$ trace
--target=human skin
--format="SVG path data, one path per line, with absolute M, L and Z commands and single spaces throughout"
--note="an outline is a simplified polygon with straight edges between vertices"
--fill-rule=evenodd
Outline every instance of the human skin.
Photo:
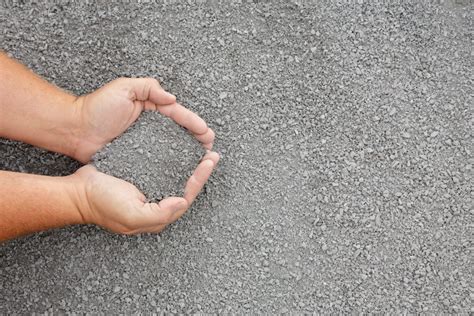
M 131 234 L 161 231 L 169 224 L 177 220 L 190 206 L 205 184 L 219 160 L 219 155 L 211 151 L 215 134 L 200 117 L 176 102 L 175 96 L 163 90 L 154 78 L 120 78 L 87 95 L 77 97 L 47 82 L 19 63 L 0 52 L 0 136 L 24 142 L 67 155 L 85 163 L 106 144 L 126 130 L 138 117 L 142 110 L 157 110 L 189 130 L 203 145 L 208 151 L 187 182 L 183 197 L 169 197 L 157 203 L 146 203 L 145 198 L 132 184 L 99 172 L 92 166 L 84 166 L 72 175 L 63 177 L 51 177 L 0 171 L 0 241 L 43 230 L 75 224 L 93 223 L 118 233 Z

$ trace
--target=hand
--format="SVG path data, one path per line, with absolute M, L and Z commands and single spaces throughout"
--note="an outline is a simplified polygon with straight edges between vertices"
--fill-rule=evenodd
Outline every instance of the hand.
M 92 156 L 106 144 L 124 132 L 138 117 L 143 110 L 156 110 L 187 129 L 201 142 L 206 149 L 211 150 L 215 135 L 202 118 L 176 102 L 176 97 L 163 90 L 156 79 L 148 78 L 120 78 L 109 83 L 92 93 L 78 98 L 75 103 L 79 126 L 76 133 L 77 145 L 73 156 L 79 161 L 88 162 Z M 78 170 L 73 176 L 79 179 L 79 192 L 82 192 L 79 207 L 84 222 L 97 224 L 115 232 L 129 234 L 161 231 L 169 224 L 177 220 L 190 206 L 206 182 L 219 159 L 219 154 L 208 151 L 186 184 L 184 197 L 169 197 L 157 203 L 145 203 L 145 196 L 132 184 L 99 172 L 93 166 L 86 166 Z
M 178 124 L 189 130 L 203 145 L 207 149 L 211 151 L 215 135 L 213 131 L 208 127 L 204 120 L 194 113 L 176 102 L 176 97 L 162 89 L 157 80 L 150 78 L 120 78 L 109 83 L 92 93 L 79 97 L 75 102 L 78 125 L 75 132 L 75 148 L 73 157 L 82 162 L 87 163 L 94 154 L 106 144 L 124 132 L 138 117 L 143 109 L 156 110 L 172 119 Z
M 210 176 L 219 159 L 219 155 L 214 152 L 208 152 L 187 182 L 184 193 L 184 197 L 168 197 L 157 203 L 145 203 L 145 197 L 136 187 L 129 183 L 100 172 L 90 165 L 81 168 L 73 175 L 79 194 L 79 204 L 78 208 L 85 223 L 91 223 L 99 225 L 116 233 L 133 234 L 149 232 L 154 233 L 160 232 L 169 224 L 181 217 L 190 206 Z

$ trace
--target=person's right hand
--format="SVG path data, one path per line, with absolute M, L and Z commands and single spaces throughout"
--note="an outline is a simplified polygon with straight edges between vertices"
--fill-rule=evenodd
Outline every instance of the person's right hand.
M 75 179 L 79 200 L 79 209 L 84 223 L 90 223 L 99 225 L 113 232 L 125 234 L 133 234 L 149 232 L 154 233 L 160 232 L 169 224 L 174 222 L 185 213 L 205 184 L 219 160 L 219 154 L 209 151 L 203 158 L 187 182 L 184 193 L 184 197 L 169 197 L 162 200 L 158 203 L 146 203 L 144 195 L 133 185 L 127 182 L 97 171 L 94 167 L 88 165 L 81 168 L 71 176 Z

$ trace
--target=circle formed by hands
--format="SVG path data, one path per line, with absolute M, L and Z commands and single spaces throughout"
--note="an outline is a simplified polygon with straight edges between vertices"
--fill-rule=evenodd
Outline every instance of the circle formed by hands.
M 79 209 L 84 222 L 97 224 L 115 232 L 129 234 L 149 232 L 159 232 L 179 218 L 191 205 L 207 181 L 219 160 L 219 155 L 212 151 L 215 134 L 199 116 L 176 102 L 176 97 L 162 89 L 157 80 L 150 78 L 119 78 L 91 93 L 80 97 L 75 101 L 80 123 L 76 133 L 77 144 L 74 156 L 81 162 L 88 162 L 94 154 L 110 141 L 124 132 L 139 116 L 143 110 L 155 110 L 170 118 L 193 134 L 208 151 L 186 183 L 183 197 L 168 197 L 157 203 L 147 203 L 144 195 L 132 184 L 100 172 L 90 165 L 80 168 L 74 175 L 80 185 L 79 193 Z

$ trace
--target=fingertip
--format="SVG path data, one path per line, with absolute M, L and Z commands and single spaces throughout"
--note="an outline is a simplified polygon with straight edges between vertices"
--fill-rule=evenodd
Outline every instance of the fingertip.
M 202 162 L 203 166 L 204 166 L 210 169 L 213 169 L 215 165 L 214 160 L 212 159 L 206 159 Z
M 220 159 L 220 155 L 216 152 L 210 151 L 208 151 L 204 157 L 203 160 L 208 160 L 212 161 L 214 167 L 216 166 Z
M 211 128 L 209 128 L 209 130 L 212 136 L 210 137 L 212 137 L 212 141 L 213 141 L 215 137 L 215 133 L 213 129 Z
M 218 163 L 220 157 L 219 156 L 217 153 L 209 150 L 207 150 L 205 155 L 202 157 L 201 161 L 210 160 L 213 162 L 214 166 Z
M 212 148 L 212 145 L 215 139 L 215 133 L 210 127 L 207 132 L 209 134 L 208 139 L 209 137 L 209 142 L 211 145 Z
M 215 137 L 215 134 L 213 130 L 207 127 L 207 125 L 205 125 L 205 129 L 204 133 L 200 134 L 193 132 L 193 133 L 197 140 L 201 142 L 203 144 L 204 148 L 211 150 L 212 148 Z
M 195 134 L 201 135 L 205 134 L 208 130 L 209 129 L 207 124 L 200 116 L 193 112 L 192 113 L 190 116 L 192 117 L 192 121 L 194 125 L 194 126 L 192 129 Z
M 165 100 L 167 103 L 165 104 L 172 104 L 176 102 L 176 96 L 164 90 L 163 90 L 164 92 Z

